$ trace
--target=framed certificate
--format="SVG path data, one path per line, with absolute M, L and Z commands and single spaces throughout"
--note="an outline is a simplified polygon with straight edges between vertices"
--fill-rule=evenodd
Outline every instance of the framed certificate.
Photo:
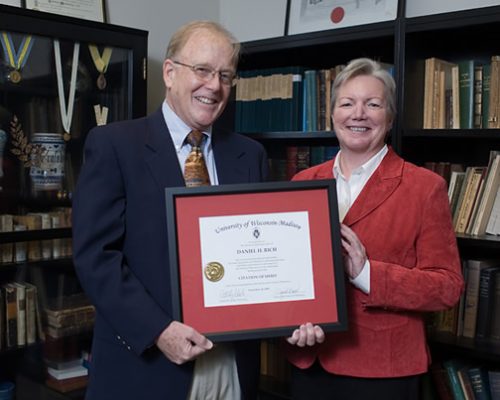
M 196 188 L 166 188 L 166 203 L 173 311 L 175 319 L 193 327 L 214 341 L 221 341 L 282 336 L 289 336 L 301 323 L 310 322 L 320 325 L 326 331 L 343 330 L 347 329 L 344 281 L 338 212 L 334 180 L 226 185 Z
M 101 22 L 106 22 L 106 17 L 105 13 L 104 0 L 87 0 L 83 1 L 77 0 L 57 1 L 49 0 L 22 0 L 22 4 L 25 8 L 62 15 Z
M 341 2 L 337 0 L 323 0 L 319 1 L 297 0 L 288 0 L 287 13 L 287 34 L 289 35 L 326 30 L 393 20 L 397 17 L 398 0 L 385 0 L 365 1 L 353 0 Z

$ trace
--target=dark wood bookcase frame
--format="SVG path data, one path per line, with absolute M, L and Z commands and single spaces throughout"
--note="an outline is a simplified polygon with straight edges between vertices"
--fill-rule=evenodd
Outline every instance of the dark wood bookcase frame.
M 426 161 L 441 161 L 460 162 L 466 165 L 486 165 L 489 150 L 500 150 L 500 129 L 468 130 L 422 129 L 423 103 L 424 61 L 425 57 L 458 58 L 486 57 L 500 53 L 500 6 L 496 6 L 410 18 L 405 18 L 405 0 L 400 0 L 397 20 L 332 30 L 287 36 L 244 43 L 240 69 L 247 70 L 295 65 L 319 69 L 333 66 L 357 57 L 366 56 L 394 64 L 397 87 L 398 113 L 390 137 L 390 143 L 398 153 L 410 161 L 420 164 Z M 146 90 L 145 81 L 147 32 L 6 6 L 0 6 L 0 23 L 3 30 L 12 30 L 47 36 L 62 37 L 72 40 L 82 39 L 132 49 L 130 82 L 134 95 L 129 106 L 131 118 L 144 115 Z M 433 352 L 461 356 L 500 366 L 500 346 L 496 344 L 484 344 L 471 340 L 441 335 L 429 338 Z M 260 132 L 249 134 L 264 144 L 271 153 L 290 144 L 319 145 L 336 145 L 335 132 Z M 458 244 L 463 258 L 484 256 L 499 257 L 500 237 L 458 235 Z M 0 379 L 15 379 L 17 365 L 30 348 L 0 351 Z M 0 233 L 0 243 L 52 236 L 54 233 Z M 234 127 L 234 103 L 229 105 L 219 124 L 230 128 Z M 0 276 L 2 281 L 18 267 L 9 266 Z M 66 238 L 71 232 L 64 230 L 55 234 Z M 280 387 L 277 397 L 284 392 Z
M 348 61 L 353 58 L 367 56 L 394 65 L 397 88 L 397 116 L 388 142 L 405 159 L 420 165 L 427 161 L 459 162 L 467 166 L 488 164 L 489 150 L 500 150 L 500 129 L 423 129 L 424 60 L 428 57 L 436 57 L 454 59 L 478 57 L 485 59 L 500 53 L 500 6 L 496 6 L 410 18 L 405 18 L 405 0 L 399 0 L 397 20 L 360 26 L 254 41 L 244 43 L 239 70 L 293 66 L 300 66 L 313 69 L 328 68 Z M 498 367 L 500 363 L 500 343 L 484 343 L 445 335 L 436 335 L 428 339 L 435 355 L 468 357 L 479 362 L 483 361 Z M 247 134 L 264 144 L 271 155 L 290 145 L 302 146 L 337 145 L 334 132 L 279 132 L 253 132 Z M 462 258 L 493 257 L 500 259 L 500 237 L 488 235 L 478 236 L 458 235 L 457 239 Z M 234 103 L 223 116 L 223 127 L 234 127 Z M 275 392 L 279 382 L 274 383 L 265 377 L 264 381 L 269 393 Z

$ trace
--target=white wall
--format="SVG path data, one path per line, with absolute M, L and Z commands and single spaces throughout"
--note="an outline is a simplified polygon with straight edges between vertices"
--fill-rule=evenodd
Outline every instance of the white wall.
M 496 5 L 500 5 L 500 0 L 407 0 L 406 5 L 406 16 L 409 17 L 421 16 L 431 14 L 436 14 L 446 12 L 450 12 L 475 8 L 479 8 Z
M 219 20 L 219 0 L 144 0 L 140 1 L 134 0 L 104 0 L 107 12 L 108 22 L 112 24 L 130 27 L 149 31 L 148 44 L 148 94 L 147 105 L 148 113 L 157 109 L 163 100 L 165 95 L 162 77 L 162 64 L 168 42 L 173 32 L 186 22 L 197 19 Z M 21 6 L 21 0 L 1 0 L 0 4 L 15 6 Z
M 163 100 L 165 95 L 162 77 L 162 66 L 168 41 L 173 33 L 183 24 L 194 19 L 202 19 L 219 20 L 219 0 L 144 0 L 140 1 L 134 0 L 106 0 L 108 22 L 113 24 L 131 27 L 149 31 L 148 44 L 148 113 L 157 109 Z
M 286 8 L 287 0 L 219 0 L 220 4 L 220 23 L 232 32 L 240 42 L 283 36 L 284 30 L 286 15 Z
M 254 40 L 269 37 L 275 37 L 283 34 L 285 20 L 286 0 L 141 0 L 102 0 L 106 3 L 108 23 L 141 29 L 149 31 L 148 46 L 148 113 L 154 110 L 162 103 L 164 96 L 164 85 L 162 79 L 161 68 L 167 44 L 173 32 L 184 23 L 196 19 L 206 19 L 218 21 L 228 28 L 241 41 Z M 407 16 L 413 16 L 489 6 L 500 4 L 500 0 L 407 0 Z M 0 0 L 0 4 L 20 6 L 22 0 Z

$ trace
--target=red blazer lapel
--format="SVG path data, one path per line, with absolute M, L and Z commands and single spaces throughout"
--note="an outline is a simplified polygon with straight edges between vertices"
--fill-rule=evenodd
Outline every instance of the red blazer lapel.
M 343 223 L 349 226 L 352 225 L 369 214 L 383 203 L 394 191 L 399 185 L 401 181 L 404 162 L 390 147 L 389 151 L 368 181 L 363 189 L 349 210 L 344 219 Z

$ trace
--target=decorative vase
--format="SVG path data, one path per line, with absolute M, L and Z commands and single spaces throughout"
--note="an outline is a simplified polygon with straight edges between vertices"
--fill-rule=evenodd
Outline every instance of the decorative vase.
M 65 172 L 65 142 L 62 134 L 54 133 L 34 133 L 32 137 L 32 144 L 41 146 L 43 150 L 41 155 L 35 160 L 33 165 L 30 169 L 30 175 L 32 182 L 32 187 L 34 191 L 58 191 L 62 190 L 63 180 Z

